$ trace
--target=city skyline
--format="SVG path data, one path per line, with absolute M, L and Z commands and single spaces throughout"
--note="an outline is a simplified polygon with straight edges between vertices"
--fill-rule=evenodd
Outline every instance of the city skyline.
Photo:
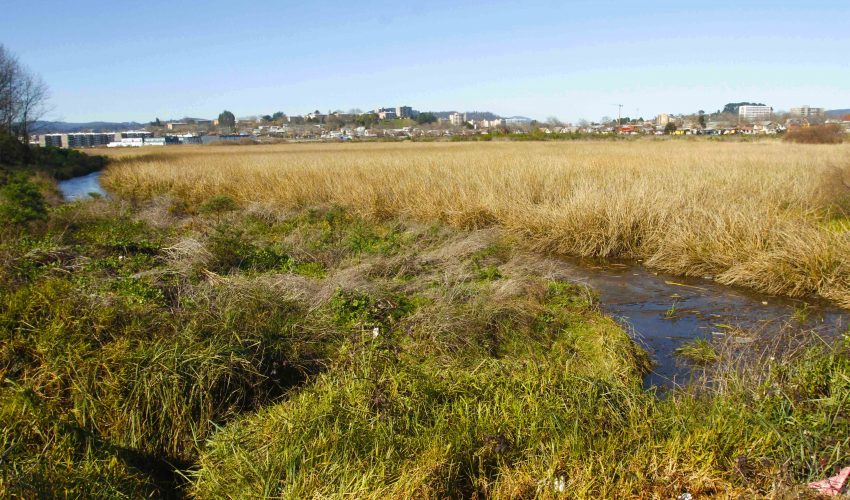
M 226 108 L 241 116 L 282 111 L 293 114 L 359 107 L 365 111 L 396 102 L 422 110 L 490 111 L 503 116 L 523 115 L 542 120 L 552 116 L 568 121 L 617 116 L 617 104 L 624 104 L 623 116 L 647 118 L 662 113 L 714 112 L 728 102 L 763 102 L 780 111 L 804 105 L 833 109 L 850 107 L 850 70 L 843 61 L 850 39 L 842 24 L 850 15 L 850 6 L 837 2 L 816 1 L 817 8 L 786 2 L 753 2 L 743 7 L 725 1 L 706 6 L 672 7 L 657 1 L 625 6 L 610 2 L 535 2 L 521 6 L 499 1 L 484 6 L 460 6 L 440 1 L 423 6 L 403 6 L 377 1 L 367 6 L 336 3 L 301 5 L 255 2 L 249 10 L 237 10 L 223 2 L 209 2 L 202 8 L 156 2 L 106 9 L 96 4 L 50 16 L 61 4 L 49 0 L 38 9 L 15 7 L 0 21 L 1 42 L 51 86 L 51 110 L 45 118 L 72 121 L 143 121 L 191 116 L 213 117 Z

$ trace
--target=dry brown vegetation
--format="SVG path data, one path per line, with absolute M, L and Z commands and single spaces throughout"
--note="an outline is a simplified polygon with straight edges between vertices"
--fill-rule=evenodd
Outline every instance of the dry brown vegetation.
M 734 143 L 699 141 L 643 141 L 622 143 L 570 143 L 302 144 L 227 148 L 196 147 L 109 153 L 117 160 L 103 178 L 108 188 L 122 195 L 144 198 L 167 192 L 195 203 L 221 193 L 242 202 L 254 201 L 290 208 L 329 204 L 341 204 L 362 215 L 378 219 L 400 217 L 426 221 L 439 221 L 462 227 L 499 226 L 533 249 L 573 255 L 642 259 L 650 267 L 679 274 L 714 277 L 719 282 L 749 287 L 765 292 L 798 296 L 816 293 L 850 308 L 850 234 L 845 223 L 850 203 L 850 146 L 802 146 L 778 142 Z
M 847 134 L 840 125 L 832 124 L 827 125 L 821 125 L 796 128 L 788 131 L 784 138 L 784 141 L 805 144 L 839 144 L 843 142 Z

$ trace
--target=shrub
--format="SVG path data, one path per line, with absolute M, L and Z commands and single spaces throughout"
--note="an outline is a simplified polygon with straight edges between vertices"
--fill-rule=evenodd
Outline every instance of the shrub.
M 211 255 L 211 259 L 208 265 L 210 270 L 220 273 L 227 273 L 237 270 L 245 270 L 264 271 L 285 268 L 292 264 L 292 259 L 287 255 L 271 247 L 259 246 L 246 239 L 242 231 L 230 229 L 219 225 L 210 237 L 208 243 L 207 248 Z
M 47 204 L 37 185 L 22 174 L 12 175 L 7 183 L 0 188 L 0 219 L 16 224 L 24 224 L 32 221 L 47 219 Z
M 30 149 L 24 144 L 19 141 L 13 136 L 6 133 L 0 132 L 0 165 L 16 165 L 27 164 L 31 161 L 32 153 Z
M 840 125 L 830 124 L 797 128 L 788 131 L 784 138 L 785 141 L 790 142 L 806 144 L 839 144 L 843 142 L 846 134 Z
M 202 203 L 199 208 L 199 212 L 203 214 L 219 214 L 235 210 L 237 206 L 236 202 L 230 197 L 222 195 L 217 195 L 209 198 Z

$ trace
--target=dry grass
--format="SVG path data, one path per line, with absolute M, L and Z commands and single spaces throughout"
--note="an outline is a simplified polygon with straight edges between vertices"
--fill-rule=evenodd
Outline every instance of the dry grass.
M 850 308 L 850 233 L 836 229 L 832 221 L 846 216 L 850 203 L 850 146 L 804 146 L 777 142 L 733 143 L 699 141 L 643 141 L 623 143 L 519 143 L 286 145 L 220 148 L 189 147 L 152 151 L 108 152 L 118 160 L 106 173 L 104 183 L 119 194 L 145 198 L 168 193 L 196 203 L 221 193 L 243 202 L 255 201 L 291 208 L 330 203 L 344 205 L 361 214 L 380 219 L 399 216 L 424 221 L 440 221 L 464 228 L 498 225 L 535 249 L 573 255 L 643 259 L 648 266 L 677 274 L 712 276 L 720 282 L 750 287 L 764 292 L 797 296 L 817 294 Z
M 835 124 L 819 125 L 805 127 L 799 127 L 788 131 L 784 137 L 784 141 L 806 144 L 838 144 L 843 143 L 847 135 L 842 126 Z

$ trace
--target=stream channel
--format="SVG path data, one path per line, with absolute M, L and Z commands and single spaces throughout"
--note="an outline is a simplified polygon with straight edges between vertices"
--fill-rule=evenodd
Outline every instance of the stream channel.
M 668 387 L 689 382 L 693 369 L 675 355 L 675 350 L 685 343 L 698 339 L 710 340 L 733 331 L 752 330 L 764 335 L 776 332 L 793 319 L 797 329 L 813 330 L 826 339 L 836 338 L 847 330 L 850 313 L 818 298 L 803 300 L 761 294 L 747 290 L 719 284 L 709 279 L 688 278 L 656 273 L 637 263 L 600 260 L 562 259 L 565 274 L 572 280 L 586 284 L 598 293 L 602 310 L 623 324 L 649 352 L 655 364 L 652 371 L 643 378 L 645 387 Z M 107 195 L 100 183 L 101 171 L 59 182 L 59 189 L 67 201 L 86 199 L 94 192 L 102 196 Z M 737 339 L 744 342 L 751 340 L 744 337 Z

